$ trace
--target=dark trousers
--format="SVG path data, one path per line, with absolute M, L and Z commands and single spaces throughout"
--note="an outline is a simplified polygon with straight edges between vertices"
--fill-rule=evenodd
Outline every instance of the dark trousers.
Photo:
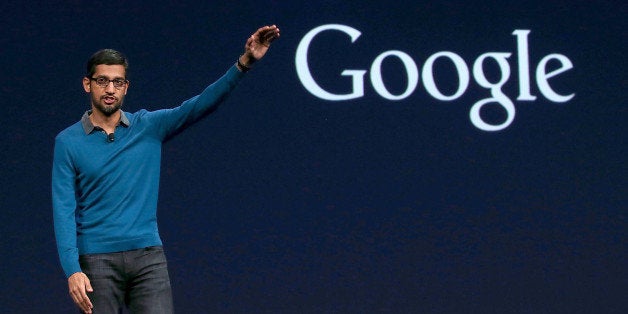
M 88 295 L 94 307 L 93 314 L 123 313 L 123 309 L 127 309 L 132 313 L 169 314 L 174 313 L 171 288 L 165 255 L 162 246 L 154 246 L 130 251 L 110 253 L 81 255 L 79 259 L 82 270 L 89 278 L 94 291 Z

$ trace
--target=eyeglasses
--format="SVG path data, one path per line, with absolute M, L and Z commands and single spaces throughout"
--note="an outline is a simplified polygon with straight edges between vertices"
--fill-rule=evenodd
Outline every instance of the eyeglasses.
M 97 85 L 104 88 L 108 87 L 110 82 L 113 82 L 113 84 L 116 89 L 120 89 L 124 87 L 128 82 L 128 80 L 124 79 L 118 78 L 111 80 L 105 77 L 98 77 L 96 78 L 90 77 L 90 80 L 95 81 Z

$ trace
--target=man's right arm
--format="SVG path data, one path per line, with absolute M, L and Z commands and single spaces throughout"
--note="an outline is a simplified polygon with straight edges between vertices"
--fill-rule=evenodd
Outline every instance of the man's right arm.
M 73 300 L 81 309 L 85 313 L 92 313 L 92 304 L 86 292 L 93 292 L 89 279 L 82 271 L 78 259 L 75 212 L 76 214 L 76 186 L 75 182 L 76 176 L 71 157 L 67 146 L 58 137 L 55 142 L 53 163 L 52 178 L 53 220 L 58 252 L 61 264 L 65 274 L 68 279 L 68 285 L 69 293 Z
M 68 278 L 73 274 L 81 271 L 78 259 L 78 255 L 75 214 L 76 212 L 76 175 L 68 147 L 63 141 L 57 138 L 55 142 L 52 175 L 52 188 L 53 214 L 54 228 L 58 252 L 61 264 L 65 274 Z

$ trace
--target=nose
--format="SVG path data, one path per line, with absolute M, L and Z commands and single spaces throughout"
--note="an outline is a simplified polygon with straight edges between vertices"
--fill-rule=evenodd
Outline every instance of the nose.
M 115 86 L 114 86 L 112 81 L 109 81 L 105 89 L 106 92 L 109 93 L 114 93 L 116 89 Z

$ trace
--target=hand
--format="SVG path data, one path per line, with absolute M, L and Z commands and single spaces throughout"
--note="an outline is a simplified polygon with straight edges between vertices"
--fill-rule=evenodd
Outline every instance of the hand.
M 256 61 L 260 59 L 265 55 L 269 48 L 271 43 L 280 36 L 280 29 L 275 25 L 270 26 L 265 26 L 260 28 L 253 34 L 247 40 L 245 46 L 245 50 L 244 54 L 240 58 L 240 62 L 247 67 Z
M 90 282 L 88 278 L 83 272 L 78 272 L 71 275 L 68 279 L 69 292 L 74 302 L 78 305 L 81 310 L 87 314 L 91 314 L 93 306 L 90 300 L 87 295 L 87 292 L 93 292 Z

